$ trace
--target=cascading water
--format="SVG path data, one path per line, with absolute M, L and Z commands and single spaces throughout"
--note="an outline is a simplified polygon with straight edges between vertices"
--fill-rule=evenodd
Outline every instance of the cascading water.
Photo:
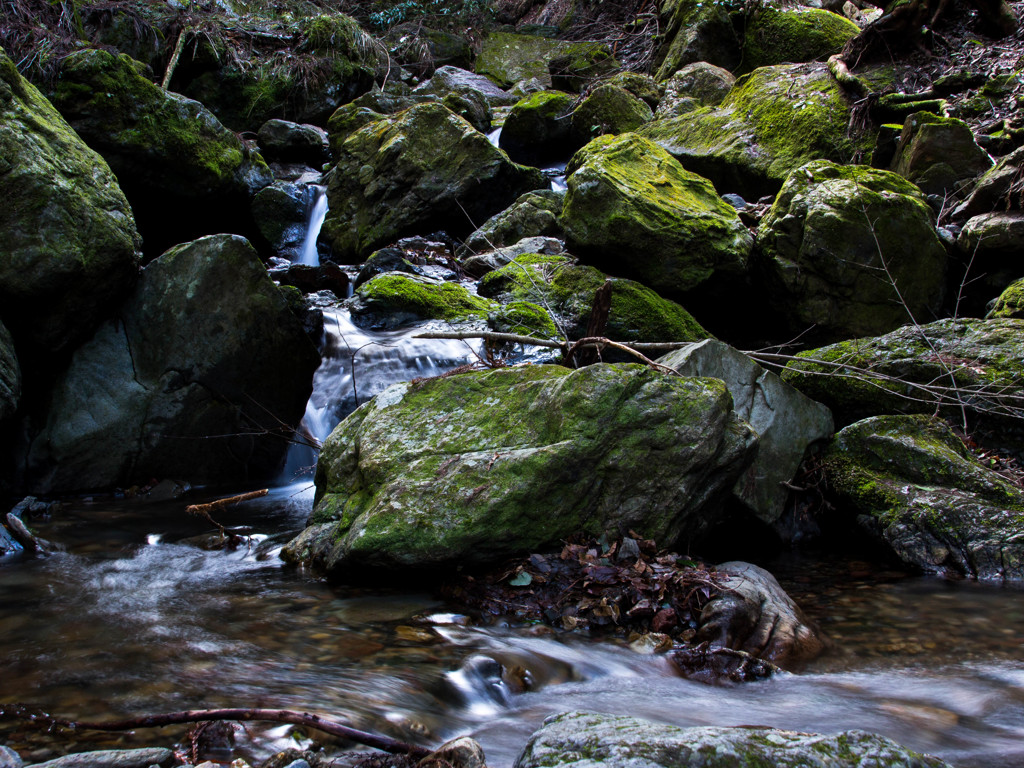
M 307 189 L 308 198 L 307 207 L 307 229 L 296 264 L 315 266 L 319 266 L 319 257 L 317 249 L 317 240 L 328 210 L 328 203 L 326 193 L 326 188 L 320 185 L 310 185 Z

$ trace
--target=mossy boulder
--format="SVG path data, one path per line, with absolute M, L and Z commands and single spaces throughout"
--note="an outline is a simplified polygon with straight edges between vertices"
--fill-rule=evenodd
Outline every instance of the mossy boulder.
M 705 376 L 720 379 L 725 382 L 732 396 L 736 413 L 759 434 L 759 448 L 757 457 L 740 478 L 733 492 L 735 497 L 759 519 L 770 526 L 783 516 L 789 496 L 789 486 L 810 447 L 830 440 L 834 431 L 833 419 L 827 407 L 810 399 L 739 351 L 720 341 L 708 339 L 674 351 L 658 359 L 657 363 L 671 368 L 686 376 Z
M 892 165 L 892 169 L 918 186 L 927 194 L 942 194 L 959 191 L 971 180 L 990 169 L 993 163 L 986 152 L 978 145 L 969 126 L 961 120 L 939 116 L 926 112 L 918 112 L 906 118 Z
M 809 330 L 813 336 L 826 341 L 885 333 L 918 318 L 933 317 L 944 297 L 947 253 L 933 225 L 932 212 L 919 189 L 896 174 L 863 166 L 841 166 L 828 161 L 815 161 L 792 172 L 758 229 L 757 265 L 765 277 L 768 300 L 791 332 Z
M 250 7 L 245 15 L 215 14 L 205 17 L 212 28 L 207 35 L 197 35 L 189 47 L 192 57 L 182 57 L 170 87 L 208 106 L 227 127 L 236 131 L 257 130 L 267 119 L 278 118 L 322 126 L 337 108 L 372 88 L 381 50 L 355 20 L 344 14 L 311 4 L 292 16 L 269 4 Z M 239 39 L 246 41 L 243 49 L 236 44 Z
M 1024 172 L 1024 147 L 1020 147 L 1004 157 L 1000 158 L 993 167 L 986 171 L 978 180 L 967 199 L 954 210 L 954 216 L 961 220 L 981 214 L 991 213 L 1000 208 L 1006 210 L 1023 208 L 1024 204 L 1017 186 Z
M 570 133 L 570 115 L 575 98 L 569 94 L 558 91 L 541 91 L 530 95 L 516 103 L 506 117 L 499 139 L 499 146 L 516 162 L 539 166 L 546 163 L 566 159 L 574 148 Z
M 736 192 L 748 200 L 775 193 L 790 172 L 812 160 L 827 159 L 842 163 L 849 162 L 858 151 L 869 152 L 875 142 L 870 131 L 854 139 L 848 130 L 851 106 L 825 64 L 805 63 L 760 68 L 738 80 L 735 87 L 719 106 L 702 108 L 677 117 L 653 122 L 637 132 L 656 142 L 678 159 L 686 168 L 711 180 L 721 193 Z
M 104 323 L 90 340 L 75 351 L 67 369 L 56 381 L 44 411 L 45 426 L 23 447 L 21 484 L 30 492 L 50 494 L 133 485 L 158 477 L 174 477 L 197 483 L 251 483 L 264 481 L 278 470 L 288 443 L 281 439 L 283 426 L 298 426 L 320 357 L 249 243 L 239 236 L 214 235 L 169 250 L 144 269 L 134 292 L 120 309 L 117 320 Z
M 286 559 L 311 563 L 327 571 L 371 566 L 419 568 L 487 563 L 553 546 L 575 531 L 595 535 L 625 529 L 666 542 L 701 531 L 756 447 L 751 430 L 732 413 L 730 398 L 720 381 L 669 376 L 642 366 L 597 364 L 576 370 L 545 365 L 483 371 L 392 386 L 344 420 L 325 443 L 317 466 L 315 507 L 306 531 L 284 549 Z
M 387 119 L 372 123 L 353 133 L 340 145 L 337 165 L 326 175 L 329 209 L 321 237 L 333 247 L 335 259 L 342 263 L 357 263 L 378 248 L 425 227 L 431 232 L 441 227 L 457 235 L 471 230 L 473 221 L 483 221 L 507 207 L 522 193 L 546 186 L 541 171 L 514 164 L 480 132 L 440 104 L 420 104 Z
M 597 78 L 605 78 L 619 71 L 620 65 L 606 44 L 597 42 L 575 42 L 566 46 L 560 55 L 550 60 L 548 67 L 551 78 L 551 87 L 557 90 L 580 93 Z
M 742 72 L 749 72 L 759 67 L 779 64 L 824 61 L 833 55 L 841 52 L 845 44 L 859 33 L 859 27 L 847 18 L 823 9 L 806 7 L 784 8 L 768 6 L 754 12 L 746 20 L 743 44 Z
M 419 20 L 403 23 L 389 29 L 385 37 L 391 56 L 399 65 L 407 67 L 421 76 L 428 76 L 441 66 L 453 66 L 465 69 L 473 69 L 475 57 L 472 45 L 467 37 L 450 31 L 428 27 Z
M 606 84 L 622 88 L 643 101 L 653 110 L 657 109 L 661 97 L 661 93 L 658 84 L 652 76 L 630 71 L 624 71 L 616 74 L 607 80 Z
M 549 62 L 563 53 L 570 43 L 545 37 L 501 32 L 490 32 L 481 42 L 475 65 L 475 73 L 487 76 L 502 88 L 508 89 L 520 81 L 538 79 L 547 87 L 551 87 L 551 79 L 548 69 Z
M 261 154 L 267 159 L 285 162 L 301 162 L 315 168 L 320 168 L 329 158 L 329 148 L 327 134 L 325 130 L 317 126 L 276 119 L 271 119 L 261 126 L 258 133 L 258 142 Z
M 1024 385 L 1024 320 L 1002 318 L 993 320 L 947 319 L 916 327 L 905 327 L 880 337 L 857 339 L 803 352 L 783 371 L 782 378 L 810 397 L 830 407 L 838 424 L 844 426 L 866 417 L 896 413 L 934 413 L 939 404 L 947 418 L 962 420 L 964 404 L 972 436 L 980 443 L 1020 452 L 1024 449 L 1024 432 L 1014 411 Z
M 696 62 L 687 65 L 672 75 L 664 84 L 664 95 L 656 113 L 658 119 L 673 117 L 694 110 L 696 106 L 687 105 L 683 111 L 679 111 L 684 101 L 695 102 L 697 106 L 716 106 L 724 100 L 736 83 L 736 77 L 727 70 L 706 62 Z
M 608 84 L 593 89 L 571 114 L 570 127 L 573 149 L 578 149 L 599 135 L 628 133 L 653 120 L 653 113 L 650 107 L 643 101 L 624 88 Z
M 0 423 L 14 415 L 20 401 L 22 382 L 21 371 L 14 345 L 13 339 L 4 325 L 0 322 Z
M 338 107 L 328 121 L 327 127 L 331 159 L 335 162 L 342 156 L 341 146 L 350 135 L 367 125 L 385 119 L 386 114 L 354 102 Z
M 608 272 L 634 278 L 660 292 L 675 296 L 693 289 L 715 275 L 741 275 L 745 270 L 753 240 L 733 208 L 719 197 L 710 181 L 688 171 L 658 145 L 633 133 L 616 137 L 606 136 L 594 140 L 574 156 L 567 169 L 568 187 L 561 220 L 570 250 L 584 260 Z
M 884 737 L 862 731 L 846 731 L 832 735 L 820 735 L 758 727 L 701 727 L 683 728 L 624 716 L 579 712 L 568 712 L 547 719 L 542 727 L 534 733 L 515 763 L 514 768 L 596 768 L 609 765 L 632 765 L 653 768 L 848 768 L 952 768 L 944 761 L 906 749 Z
M 18 73 L 14 64 L 0 49 L 0 196 L 5 202 L 0 213 L 4 242 L 0 252 L 0 320 L 16 338 L 22 358 L 68 349 L 86 338 L 130 290 L 138 271 L 140 241 L 129 205 L 106 161 L 86 145 L 44 97 Z
M 666 80 L 687 65 L 703 61 L 730 70 L 740 65 L 742 50 L 741 39 L 736 30 L 729 5 L 721 2 L 704 2 L 700 0 L 663 0 L 659 4 L 661 27 L 664 31 L 661 46 L 657 53 L 655 79 L 660 82 Z
M 996 300 L 986 319 L 999 318 L 1013 318 L 1024 319 L 1024 277 L 1017 280 L 1005 289 Z
M 465 287 L 456 283 L 440 281 L 424 276 L 392 272 L 376 276 L 360 286 L 357 290 L 351 309 L 353 320 L 365 327 L 392 329 L 411 322 L 435 319 L 453 322 L 472 319 L 483 320 L 495 307 L 494 303 L 469 293 Z
M 463 95 L 476 94 L 483 98 L 490 108 L 512 105 L 519 99 L 496 85 L 488 78 L 478 74 L 452 66 L 444 66 L 435 71 L 430 80 L 416 87 L 412 92 L 413 97 L 428 95 L 441 99 L 450 94 L 458 94 Z
M 962 308 L 968 312 L 979 315 L 984 313 L 984 304 L 1010 282 L 1020 276 L 1022 270 L 1021 253 L 1024 248 L 1024 211 L 1018 210 L 997 211 L 974 216 L 965 223 L 957 239 L 957 248 L 962 263 L 967 265 L 962 278 L 964 283 Z
M 467 237 L 457 254 L 462 258 L 475 253 L 482 253 L 515 244 L 526 238 L 541 237 L 557 237 L 563 234 L 559 222 L 564 200 L 564 193 L 548 190 L 538 190 L 521 195 L 509 208 L 493 216 Z
M 273 181 L 266 163 L 200 103 L 162 89 L 140 74 L 139 64 L 126 56 L 88 48 L 65 58 L 52 101 L 80 136 L 109 162 L 131 203 L 149 254 L 154 255 L 165 247 L 202 235 L 230 231 L 246 234 L 254 231 L 248 209 L 254 192 Z
M 525 301 L 511 301 L 498 309 L 488 317 L 488 324 L 491 329 L 497 332 L 521 335 L 553 340 L 560 340 L 561 336 L 549 312 L 542 307 L 534 303 Z
M 511 263 L 486 275 L 479 284 L 479 294 L 505 302 L 528 301 L 542 305 L 553 313 L 559 325 L 571 339 L 581 338 L 586 332 L 596 293 L 608 281 L 612 284 L 607 327 L 602 334 L 613 340 L 649 342 L 692 341 L 708 338 L 708 334 L 683 307 L 660 296 L 652 290 L 634 281 L 620 278 L 609 278 L 593 267 L 575 264 L 567 256 L 528 254 L 517 258 Z
M 868 418 L 842 429 L 823 457 L 826 479 L 843 508 L 855 515 L 860 524 L 887 544 L 905 562 L 933 572 L 952 573 L 983 579 L 1014 581 L 1024 580 L 1024 494 L 1015 484 L 982 465 L 944 421 L 928 416 L 898 416 Z

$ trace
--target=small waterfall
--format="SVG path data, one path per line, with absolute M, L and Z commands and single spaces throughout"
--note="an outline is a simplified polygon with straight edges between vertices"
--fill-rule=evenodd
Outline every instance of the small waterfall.
M 307 208 L 307 221 L 306 234 L 302 244 L 300 254 L 296 263 L 311 266 L 319 266 L 319 256 L 317 250 L 317 240 L 328 210 L 328 205 L 325 187 L 320 185 L 311 185 L 306 189 L 309 196 Z
M 492 145 L 496 147 L 499 147 L 500 136 L 502 131 L 502 127 L 500 126 L 487 134 L 487 138 Z

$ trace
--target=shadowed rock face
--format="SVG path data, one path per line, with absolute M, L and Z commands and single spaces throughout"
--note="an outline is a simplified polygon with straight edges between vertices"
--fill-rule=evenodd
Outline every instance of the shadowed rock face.
M 6 202 L 0 208 L 0 230 L 4 233 L 0 252 L 0 321 L 7 325 L 18 344 L 23 365 L 29 356 L 66 350 L 87 336 L 129 290 L 137 274 L 140 242 L 131 211 L 113 173 L 101 157 L 89 149 L 40 93 L 19 75 L 12 61 L 0 50 L 0 197 Z
M 196 482 L 233 482 L 261 478 L 275 470 L 287 446 L 280 433 L 301 418 L 319 357 L 277 287 L 273 284 L 251 246 L 241 237 L 219 234 L 172 249 L 146 267 L 136 289 L 122 309 L 118 321 L 103 324 L 92 339 L 75 352 L 67 370 L 54 385 L 43 430 L 25 448 L 23 486 L 41 493 L 66 492 L 145 482 L 154 477 L 174 477 Z
M 316 505 L 307 530 L 285 549 L 288 559 L 311 562 L 328 570 L 357 566 L 424 567 L 493 562 L 553 545 L 576 531 L 594 535 L 631 529 L 666 543 L 704 528 L 719 501 L 752 457 L 756 442 L 750 429 L 732 413 L 730 397 L 720 381 L 669 376 L 640 366 L 599 364 L 573 371 L 557 366 L 533 366 L 471 373 L 391 387 L 344 421 L 326 442 L 318 464 Z

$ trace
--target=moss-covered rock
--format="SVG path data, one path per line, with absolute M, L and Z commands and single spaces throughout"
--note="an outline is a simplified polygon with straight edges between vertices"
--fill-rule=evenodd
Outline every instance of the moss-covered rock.
M 993 163 L 986 152 L 977 144 L 969 126 L 961 120 L 936 116 L 925 111 L 908 116 L 905 122 L 892 165 L 893 170 L 918 186 L 927 194 L 943 194 L 960 190 L 972 179 L 990 168 Z
M 1013 318 L 1024 319 L 1024 277 L 1017 280 L 1005 289 L 996 300 L 991 310 L 986 317 L 987 319 L 998 318 Z
M 452 66 L 446 66 L 438 69 L 427 82 L 416 87 L 412 92 L 412 96 L 434 96 L 440 100 L 450 94 L 468 95 L 475 94 L 483 98 L 490 108 L 513 105 L 519 98 L 498 87 L 487 77 Z
M 369 280 L 358 288 L 351 308 L 352 316 L 357 323 L 366 327 L 392 329 L 411 322 L 434 319 L 452 322 L 471 319 L 483 319 L 495 306 L 493 302 L 473 295 L 464 287 L 456 283 L 440 281 L 422 276 L 392 272 L 379 275 Z
M 116 321 L 105 322 L 91 339 L 76 350 L 66 371 L 59 377 L 51 393 L 42 430 L 32 435 L 21 459 L 23 487 L 35 493 L 71 492 L 143 483 L 154 477 L 171 477 L 206 483 L 256 483 L 276 473 L 288 444 L 281 437 L 282 425 L 298 426 L 320 358 L 285 299 L 269 277 L 253 248 L 241 236 L 215 235 L 173 248 L 145 267 L 135 290 L 120 310 Z
M 797 63 L 826 60 L 832 55 L 840 53 L 846 43 L 860 32 L 859 27 L 847 18 L 820 8 L 797 7 L 793 8 L 764 7 L 749 16 L 746 21 L 743 42 L 742 72 L 748 72 L 760 67 L 786 63 Z
M 311 3 L 293 15 L 283 14 L 273 4 L 251 6 L 247 14 L 207 14 L 208 34 L 197 34 L 190 47 L 199 53 L 179 63 L 171 87 L 209 107 L 225 125 L 236 131 L 255 130 L 271 117 L 322 125 L 337 108 L 368 90 L 373 84 L 379 48 L 352 17 Z M 243 50 L 234 41 L 246 40 Z
M 574 96 L 558 91 L 541 91 L 530 95 L 516 103 L 506 117 L 499 139 L 499 146 L 516 162 L 538 166 L 567 158 L 574 148 L 570 135 L 570 117 Z
M 335 163 L 342 155 L 341 146 L 350 135 L 367 125 L 385 119 L 386 114 L 374 110 L 369 107 L 353 102 L 337 108 L 328 121 L 327 127 L 331 158 Z
M 789 330 L 800 332 L 810 329 L 813 335 L 826 341 L 884 333 L 919 318 L 933 317 L 944 296 L 947 253 L 932 223 L 932 212 L 919 190 L 896 174 L 863 166 L 842 166 L 818 160 L 792 172 L 758 229 L 757 261 L 767 280 L 764 288 L 773 307 L 786 322 Z
M 749 429 L 733 415 L 729 396 L 720 381 L 669 376 L 642 366 L 597 364 L 577 370 L 545 365 L 476 372 L 390 387 L 342 422 L 325 443 L 318 462 L 316 503 L 306 531 L 285 548 L 285 557 L 331 570 L 355 567 L 430 567 L 492 562 L 554 545 L 574 531 L 597 535 L 623 527 L 668 543 L 684 533 L 698 533 L 714 513 L 716 503 L 751 457 L 756 443 Z
M 976 295 L 981 301 L 964 301 L 965 308 L 979 315 L 983 313 L 981 306 L 1010 282 L 1021 275 L 1021 253 L 1024 246 L 1024 210 L 1008 210 L 976 215 L 966 222 L 957 239 L 957 248 L 961 255 L 961 261 L 970 266 L 963 278 L 966 288 L 964 292 L 966 299 Z
M 52 102 L 82 138 L 108 161 L 129 199 L 149 252 L 204 234 L 229 231 L 252 233 L 249 204 L 254 192 L 273 181 L 263 157 L 252 151 L 216 119 L 202 104 L 158 87 L 140 74 L 138 63 L 122 55 L 118 56 L 102 50 L 86 49 L 65 58 Z
M 656 110 L 661 98 L 661 93 L 657 83 L 652 76 L 630 71 L 624 71 L 616 74 L 607 80 L 606 84 L 622 88 L 647 104 L 652 110 Z
M 563 53 L 569 43 L 544 37 L 503 32 L 491 32 L 480 42 L 480 52 L 477 57 L 475 67 L 477 73 L 488 77 L 501 87 L 506 89 L 523 80 L 538 79 L 547 87 L 551 87 L 551 79 L 548 69 L 549 62 Z
M 529 336 L 547 339 L 561 339 L 561 336 L 549 312 L 539 305 L 525 301 L 511 301 L 498 309 L 488 317 L 488 324 L 491 329 L 497 332 Z
M 1024 494 L 1016 485 L 981 465 L 944 421 L 925 416 L 877 416 L 843 428 L 822 458 L 829 486 L 846 509 L 859 517 L 857 521 L 882 540 L 905 562 L 931 571 L 955 573 L 985 579 L 1016 581 L 1024 580 Z
M 262 155 L 267 159 L 272 161 L 276 160 L 284 162 L 301 162 L 315 168 L 320 168 L 329 158 L 328 140 L 326 131 L 316 126 L 277 119 L 271 119 L 261 126 L 258 133 L 258 144 Z
M 1003 318 L 990 320 L 948 319 L 916 327 L 905 327 L 881 337 L 850 340 L 799 354 L 800 360 L 787 365 L 782 378 L 812 398 L 829 406 L 841 426 L 871 416 L 895 413 L 934 413 L 940 401 L 945 415 L 958 421 L 963 418 L 960 403 L 965 407 L 972 435 L 978 442 L 1020 452 L 1024 447 L 1024 431 L 1012 410 L 1024 386 L 1024 320 Z
M 0 49 L 0 199 L 6 201 L 0 209 L 0 226 L 4 240 L 0 253 L 0 318 L 17 340 L 22 358 L 37 352 L 49 353 L 72 347 L 88 336 L 129 290 L 137 274 L 140 241 L 129 205 L 104 159 L 86 145 L 44 97 L 18 73 L 13 62 Z
M 0 422 L 4 421 L 14 414 L 20 401 L 22 380 L 20 367 L 14 346 L 13 340 L 5 326 L 0 322 Z
M 743 274 L 753 241 L 733 208 L 722 200 L 708 180 L 689 172 L 656 144 L 634 134 L 597 138 L 575 156 L 568 167 L 568 188 L 561 220 L 571 252 L 609 272 L 634 278 L 660 292 L 675 295 L 691 290 L 716 274 Z
M 688 169 L 710 179 L 721 192 L 737 192 L 748 200 L 775 193 L 790 172 L 812 160 L 827 159 L 842 163 L 849 162 L 857 151 L 870 152 L 875 137 L 869 131 L 860 137 L 851 137 L 849 128 L 851 106 L 825 64 L 808 63 L 760 68 L 738 80 L 735 87 L 718 107 L 707 107 L 673 118 L 653 122 L 637 131 L 670 152 Z
M 948 764 L 936 758 L 907 750 L 889 739 L 861 731 L 847 731 L 832 735 L 821 735 L 755 727 L 720 728 L 716 727 L 681 728 L 629 717 L 581 712 L 568 712 L 548 719 L 531 738 L 515 763 L 515 768 L 597 768 L 608 765 L 635 765 L 650 768 L 835 768 L 951 768 Z
M 979 179 L 966 200 L 954 210 L 954 217 L 962 219 L 993 212 L 1000 208 L 1005 210 L 1021 208 L 1023 202 L 1015 186 L 1024 173 L 1024 147 L 1020 147 L 1002 158 Z
M 542 237 L 558 237 L 562 234 L 559 222 L 565 194 L 551 190 L 538 190 L 521 195 L 509 208 L 493 216 L 467 237 L 463 246 L 456 254 L 463 258 L 475 253 L 480 253 L 516 244 L 525 238 Z
M 472 45 L 467 37 L 450 31 L 426 27 L 421 20 L 399 24 L 389 29 L 385 37 L 392 58 L 400 65 L 408 68 L 420 76 L 429 76 L 438 68 L 445 66 L 452 66 L 464 69 L 473 69 L 475 54 Z
M 573 42 L 566 46 L 560 55 L 550 60 L 548 67 L 551 78 L 551 87 L 557 90 L 580 93 L 596 78 L 607 77 L 619 71 L 620 65 L 606 44 L 597 42 Z
M 665 119 L 692 111 L 699 106 L 716 106 L 723 101 L 735 85 L 736 78 L 727 70 L 705 62 L 696 62 L 687 65 L 672 75 L 664 84 L 664 95 L 656 113 L 657 119 Z
M 687 65 L 702 61 L 731 70 L 740 64 L 742 51 L 741 38 L 737 33 L 732 16 L 740 10 L 736 5 L 724 2 L 704 2 L 700 0 L 663 0 L 659 4 L 661 27 L 664 31 L 660 48 L 656 56 L 657 69 L 655 75 L 655 80 L 664 81 Z
M 611 300 L 605 336 L 616 341 L 660 342 L 665 341 L 695 341 L 708 338 L 708 334 L 683 307 L 660 296 L 652 290 L 636 282 L 619 278 L 607 278 L 596 268 L 574 264 L 568 257 L 528 254 L 485 276 L 478 287 L 481 294 L 504 302 L 527 301 L 542 305 L 554 314 L 560 326 L 571 339 L 579 338 L 585 335 L 596 293 L 608 279 L 611 284 Z
M 623 88 L 612 85 L 601 85 L 590 92 L 582 102 L 571 112 L 570 125 L 573 149 L 580 148 L 597 136 L 608 134 L 619 134 L 633 131 L 652 120 L 653 114 L 650 107 L 643 101 Z
M 333 247 L 335 258 L 343 263 L 356 263 L 374 250 L 422 227 L 443 228 L 457 234 L 471 230 L 471 221 L 483 221 L 512 203 L 521 193 L 546 186 L 540 171 L 515 164 L 468 123 L 439 104 L 419 104 L 391 118 L 372 123 L 353 133 L 340 145 L 337 165 L 326 176 L 329 210 L 321 236 Z

